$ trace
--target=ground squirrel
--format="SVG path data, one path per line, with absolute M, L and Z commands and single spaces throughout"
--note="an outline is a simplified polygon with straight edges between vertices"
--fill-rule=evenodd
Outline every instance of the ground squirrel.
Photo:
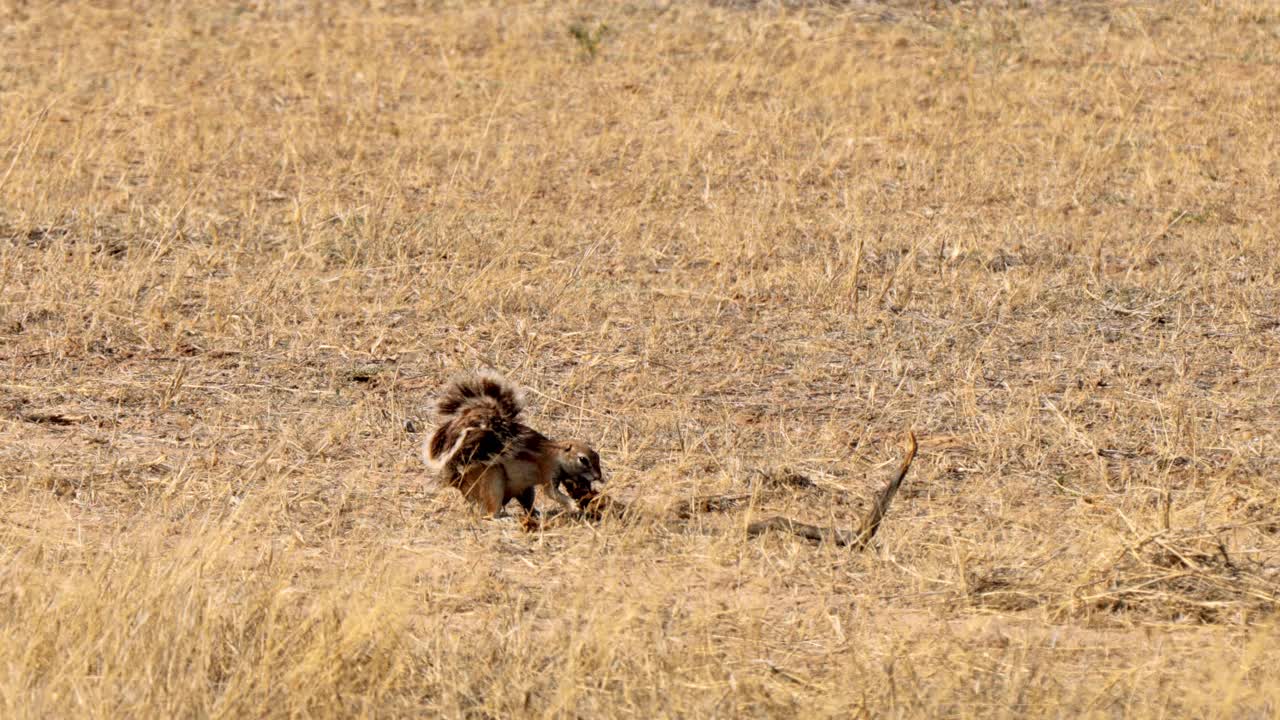
M 578 441 L 553 441 L 526 425 L 519 419 L 524 403 L 519 389 L 500 375 L 489 373 L 477 373 L 452 380 L 443 390 L 436 403 L 437 426 L 424 443 L 422 458 L 443 483 L 456 488 L 491 516 L 500 516 L 506 504 L 514 497 L 527 512 L 532 512 L 536 486 L 542 485 L 553 499 L 566 508 L 577 512 L 578 504 L 557 487 L 562 483 L 584 484 L 598 491 L 603 482 L 599 456 L 590 446 Z

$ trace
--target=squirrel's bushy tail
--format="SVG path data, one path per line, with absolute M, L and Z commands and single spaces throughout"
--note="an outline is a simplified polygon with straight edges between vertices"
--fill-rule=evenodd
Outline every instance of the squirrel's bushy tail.
M 440 473 L 444 482 L 453 483 L 458 478 L 458 469 L 474 463 L 486 462 L 502 454 L 520 431 L 519 416 L 524 404 L 518 388 L 501 376 L 491 373 L 476 373 L 455 379 L 446 385 L 436 403 L 437 427 L 423 446 L 423 461 L 431 468 Z
M 513 422 L 524 408 L 524 401 L 517 387 L 496 373 L 481 372 L 457 378 L 450 382 L 443 391 L 437 401 L 436 412 L 442 422 L 476 408 L 489 408 L 494 415 Z

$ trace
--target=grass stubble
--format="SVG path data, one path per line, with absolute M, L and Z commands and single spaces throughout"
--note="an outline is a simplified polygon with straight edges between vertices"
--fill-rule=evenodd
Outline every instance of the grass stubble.
M 304 3 L 2 3 L 0 9 L 0 712 L 5 717 L 521 716 L 1270 717 L 1280 711 L 1276 614 L 1280 561 L 1280 187 L 1280 10 L 1271 2 L 857 4 L 784 8 L 756 3 L 381 3 L 318 7 Z M 529 388 L 537 428 L 590 439 L 602 450 L 614 495 L 644 509 L 620 519 L 524 534 L 514 522 L 485 521 L 426 479 L 404 421 L 422 422 L 429 393 L 456 369 L 493 366 Z M 850 526 L 895 465 L 909 427 L 921 451 L 871 550 L 860 553 L 776 534 L 747 539 L 747 524 L 774 513 L 832 527 Z M 750 493 L 749 506 L 665 523 L 672 506 L 712 492 Z

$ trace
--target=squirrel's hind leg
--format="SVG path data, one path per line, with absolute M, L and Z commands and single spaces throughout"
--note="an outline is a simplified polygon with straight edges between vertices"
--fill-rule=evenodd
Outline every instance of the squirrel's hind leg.
M 505 471 L 501 465 L 494 465 L 486 468 L 478 484 L 478 499 L 485 512 L 494 519 L 502 516 L 507 498 L 506 493 L 507 479 Z

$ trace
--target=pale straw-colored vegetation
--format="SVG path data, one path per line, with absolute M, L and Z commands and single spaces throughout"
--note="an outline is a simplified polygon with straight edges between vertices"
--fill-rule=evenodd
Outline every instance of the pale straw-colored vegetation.
M 628 3 L 0 2 L 0 717 L 1271 717 L 1280 711 L 1280 82 L 1280 9 L 1274 2 L 761 4 L 639 1 Z M 524 533 L 516 522 L 485 520 L 426 476 L 415 452 L 430 393 L 457 369 L 496 367 L 529 389 L 535 427 L 592 441 L 601 451 L 614 496 L 640 508 L 627 518 Z M 743 529 L 766 513 L 849 528 L 896 465 L 909 428 L 921 450 L 871 549 L 863 552 Z M 750 494 L 749 504 L 673 521 L 676 504 L 706 493 Z

